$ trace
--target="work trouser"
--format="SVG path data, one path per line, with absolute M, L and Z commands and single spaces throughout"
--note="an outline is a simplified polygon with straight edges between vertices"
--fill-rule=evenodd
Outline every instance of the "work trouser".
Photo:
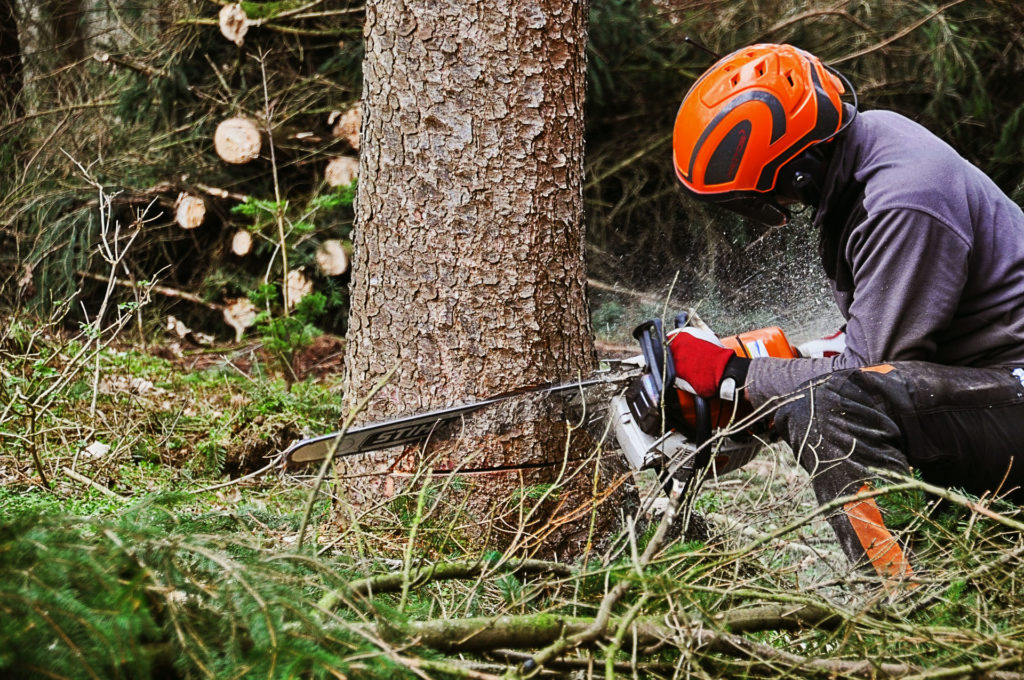
M 872 488 L 878 480 L 869 467 L 906 473 L 911 466 L 931 485 L 959 488 L 980 496 L 984 491 L 1001 494 L 1018 503 L 1024 501 L 1024 368 L 1014 366 L 981 368 L 949 366 L 920 362 L 898 362 L 840 371 L 810 382 L 795 400 L 780 407 L 775 416 L 776 431 L 789 443 L 803 468 L 810 474 L 819 504 Z M 846 555 L 854 565 L 869 563 L 885 578 L 909 578 L 913 572 L 904 546 L 890 532 L 874 498 L 849 502 L 828 517 Z

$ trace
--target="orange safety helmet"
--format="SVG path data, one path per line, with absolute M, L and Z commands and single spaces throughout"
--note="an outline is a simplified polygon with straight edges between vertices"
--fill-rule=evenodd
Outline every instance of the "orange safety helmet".
M 775 200 L 774 194 L 802 197 L 799 188 L 811 179 L 806 172 L 783 173 L 783 167 L 814 145 L 829 140 L 844 128 L 841 97 L 845 90 L 840 74 L 824 66 L 817 57 L 788 44 L 757 44 L 736 51 L 720 59 L 694 83 L 683 100 L 674 125 L 673 158 L 676 173 L 686 190 L 702 200 L 716 203 L 770 225 L 785 224 L 789 213 Z

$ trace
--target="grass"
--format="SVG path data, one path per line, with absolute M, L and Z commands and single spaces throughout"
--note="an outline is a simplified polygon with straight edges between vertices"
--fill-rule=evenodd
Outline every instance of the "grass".
M 525 566 L 513 556 L 474 548 L 457 534 L 460 494 L 471 494 L 473 486 L 429 479 L 379 506 L 355 506 L 328 489 L 312 507 L 310 540 L 299 550 L 296 540 L 311 485 L 308 476 L 273 470 L 242 480 L 299 433 L 332 430 L 343 413 L 336 376 L 287 384 L 245 349 L 171 353 L 166 345 L 150 344 L 151 352 L 66 332 L 45 322 L 17 319 L 2 338 L 4 388 L 11 404 L 0 420 L 0 671 L 13 676 L 44 672 L 63 677 L 218 677 L 223 676 L 300 677 L 525 677 L 530 663 L 563 670 L 589 667 L 637 677 L 776 677 L 794 670 L 840 678 L 871 675 L 853 661 L 871 657 L 891 673 L 949 673 L 965 665 L 1020 674 L 1019 620 L 1024 608 L 1017 566 L 1023 553 L 1018 509 L 986 501 L 983 515 L 963 495 L 941 504 L 892 497 L 906 521 L 923 529 L 926 576 L 917 589 L 892 594 L 844 563 L 828 525 L 817 516 L 808 480 L 785 446 L 773 445 L 738 473 L 707 481 L 694 505 L 713 527 L 707 540 L 663 540 L 655 524 L 613 540 L 607 549 L 566 563 Z M 458 626 L 484 626 L 504 653 L 473 651 L 467 646 L 480 635 Z M 527 489 L 518 501 L 527 504 L 557 489 Z M 640 476 L 641 490 L 657 494 L 654 478 Z M 601 610 L 611 617 L 598 631 L 593 627 Z M 432 579 L 433 564 L 453 572 Z M 355 584 L 377 583 L 371 596 Z M 689 622 L 682 628 L 666 626 L 668 620 Z

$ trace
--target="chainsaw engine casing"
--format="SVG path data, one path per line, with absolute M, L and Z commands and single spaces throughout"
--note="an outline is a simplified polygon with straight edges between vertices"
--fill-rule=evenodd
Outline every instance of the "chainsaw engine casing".
M 692 477 L 698 446 L 680 431 L 670 430 L 660 437 L 649 436 L 636 422 L 627 399 L 623 394 L 612 399 L 611 417 L 617 442 L 632 468 L 637 471 L 646 469 L 665 470 L 676 479 Z M 738 439 L 727 437 L 708 445 L 713 446 L 715 473 L 722 474 L 740 468 L 754 458 L 762 445 L 759 440 L 751 438 Z

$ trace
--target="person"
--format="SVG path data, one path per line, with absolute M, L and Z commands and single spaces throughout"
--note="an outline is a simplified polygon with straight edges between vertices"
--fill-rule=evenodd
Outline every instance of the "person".
M 869 493 L 883 481 L 872 469 L 908 473 L 912 467 L 929 483 L 1022 500 L 1024 483 L 1024 213 L 988 177 L 924 127 L 893 111 L 858 111 L 851 83 L 810 53 L 789 45 L 757 44 L 722 57 L 694 83 L 683 100 L 674 126 L 673 157 L 676 174 L 687 193 L 769 225 L 785 225 L 791 204 L 811 206 L 823 267 L 845 324 L 846 347 L 829 358 L 743 358 L 692 333 L 677 333 L 668 339 L 677 375 L 704 397 L 716 396 L 727 377 L 743 388 L 741 394 L 755 409 L 779 403 L 773 425 L 809 473 L 819 504 L 855 496 L 828 517 L 844 551 L 853 563 L 872 566 L 886 579 L 910 579 L 915 572 L 907 545 L 886 526 L 884 512 Z

